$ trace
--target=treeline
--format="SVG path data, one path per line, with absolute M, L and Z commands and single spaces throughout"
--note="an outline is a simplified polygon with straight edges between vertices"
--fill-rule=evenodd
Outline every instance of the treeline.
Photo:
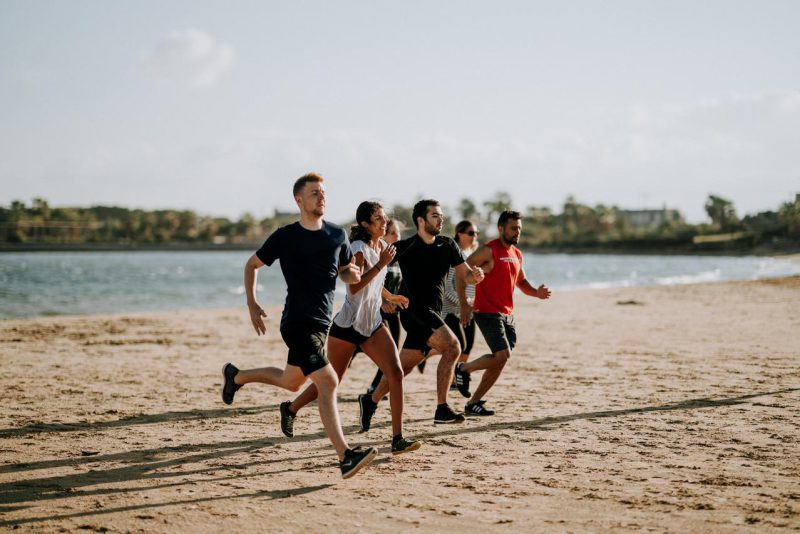
M 501 192 L 480 205 L 465 197 L 455 208 L 446 209 L 448 234 L 459 219 L 471 219 L 491 234 L 499 213 L 506 209 L 516 209 L 522 213 L 524 228 L 521 246 L 528 248 L 565 250 L 604 249 L 637 250 L 654 249 L 695 250 L 744 249 L 765 245 L 781 248 L 800 247 L 800 196 L 784 203 L 775 210 L 739 217 L 732 202 L 711 194 L 704 203 L 710 222 L 696 225 L 686 223 L 678 210 L 627 210 L 614 206 L 582 204 L 572 197 L 567 198 L 559 214 L 546 207 L 529 206 L 524 208 L 515 206 L 509 193 Z M 76 245 L 87 244 L 146 245 L 194 244 L 203 245 L 248 245 L 259 242 L 276 228 L 297 219 L 297 214 L 275 212 L 272 216 L 260 219 L 248 213 L 236 220 L 200 215 L 190 210 L 145 210 L 100 206 L 83 208 L 50 206 L 46 200 L 36 197 L 29 206 L 19 200 L 0 208 L 0 242 L 9 246 L 31 244 L 43 245 L 50 244 Z M 395 205 L 389 208 L 390 215 L 403 221 L 412 229 L 411 206 Z

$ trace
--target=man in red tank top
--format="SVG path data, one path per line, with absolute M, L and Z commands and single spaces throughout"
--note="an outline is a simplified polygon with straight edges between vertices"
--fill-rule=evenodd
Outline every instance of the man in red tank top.
M 516 286 L 525 294 L 542 299 L 548 299 L 552 293 L 544 284 L 536 288 L 527 280 L 522 264 L 522 254 L 516 246 L 521 232 L 521 216 L 517 211 L 508 211 L 501 212 L 498 222 L 499 238 L 484 244 L 468 258 L 467 263 L 472 267 L 481 267 L 485 274 L 484 280 L 477 286 L 473 309 L 468 306 L 462 283 L 458 288 L 461 305 L 461 321 L 468 321 L 474 312 L 475 321 L 482 333 L 492 353 L 466 363 L 459 363 L 455 370 L 456 384 L 463 395 L 469 396 L 470 373 L 484 369 L 480 383 L 465 406 L 465 414 L 470 415 L 485 416 L 494 415 L 494 411 L 487 408 L 483 398 L 499 377 L 516 343 L 516 334 L 513 315 L 513 293 Z

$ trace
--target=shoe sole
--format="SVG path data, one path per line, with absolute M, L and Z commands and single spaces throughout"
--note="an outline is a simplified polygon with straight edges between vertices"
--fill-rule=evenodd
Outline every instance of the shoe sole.
M 292 438 L 293 436 L 293 431 L 291 432 L 287 432 L 282 423 L 283 418 L 283 414 L 281 409 L 279 406 L 279 414 L 281 419 L 281 423 L 280 425 L 282 433 L 287 437 Z
M 463 412 L 466 417 L 490 417 L 496 415 L 493 413 L 489 414 L 485 413 L 480 414 L 476 413 Z
M 368 432 L 371 425 L 371 419 L 369 425 L 365 427 L 363 423 L 364 419 L 364 411 L 363 406 L 360 395 L 358 399 L 359 409 L 359 421 L 360 433 L 364 433 Z
M 434 424 L 455 424 L 462 423 L 465 421 L 465 417 L 460 419 L 442 420 L 438 420 L 434 419 Z
M 227 405 L 231 405 L 233 401 L 232 399 L 230 402 L 226 401 L 225 396 L 225 386 L 227 382 L 227 377 L 225 371 L 229 364 L 230 366 L 232 362 L 228 362 L 223 365 L 222 370 L 223 377 L 222 396 L 223 403 Z
M 394 456 L 409 452 L 411 452 L 417 450 L 421 447 L 421 443 L 420 442 L 416 442 L 407 448 L 399 451 L 392 451 L 392 455 Z
M 350 470 L 347 474 L 343 474 L 342 477 L 344 479 L 348 479 L 354 476 L 361 470 L 369 465 L 374 460 L 377 455 L 377 451 L 373 449 L 370 454 L 366 456 Z

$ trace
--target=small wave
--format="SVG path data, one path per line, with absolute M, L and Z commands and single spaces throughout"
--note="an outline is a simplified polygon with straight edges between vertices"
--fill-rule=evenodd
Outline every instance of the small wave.
M 658 285 L 676 285 L 697 283 L 718 281 L 721 280 L 721 273 L 720 269 L 713 269 L 715 270 L 705 271 L 696 274 L 688 275 L 682 275 L 656 278 L 654 282 Z
M 234 287 L 228 288 L 228 292 L 235 295 L 241 295 L 245 294 L 245 290 L 244 286 L 239 285 L 241 286 Z

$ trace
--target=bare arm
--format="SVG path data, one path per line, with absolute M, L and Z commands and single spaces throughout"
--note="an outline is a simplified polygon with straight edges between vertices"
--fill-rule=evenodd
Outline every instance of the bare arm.
M 266 328 L 263 319 L 267 315 L 257 302 L 256 295 L 257 270 L 265 265 L 254 253 L 246 263 L 244 270 L 244 285 L 251 322 L 254 328 L 259 336 L 266 333 Z
M 352 258 L 351 262 L 340 267 L 338 271 L 339 278 L 346 284 L 357 284 L 361 279 L 361 267 L 357 263 L 357 255 Z
M 382 290 L 382 298 L 387 301 L 387 302 L 396 306 L 399 306 L 404 309 L 408 307 L 409 301 L 407 297 L 401 295 L 397 295 L 390 292 L 384 287 Z
M 393 245 L 389 245 L 381 250 L 378 262 L 367 271 L 361 275 L 361 280 L 348 286 L 349 294 L 355 294 L 368 285 L 380 272 L 384 268 L 390 263 L 395 256 L 396 251 Z M 363 269 L 364 261 L 363 253 L 359 252 L 356 255 L 357 259 L 356 264 Z
M 517 287 L 526 295 L 543 299 L 548 299 L 551 294 L 550 290 L 543 284 L 536 288 L 527 280 L 524 269 L 520 268 L 520 273 L 517 282 Z

